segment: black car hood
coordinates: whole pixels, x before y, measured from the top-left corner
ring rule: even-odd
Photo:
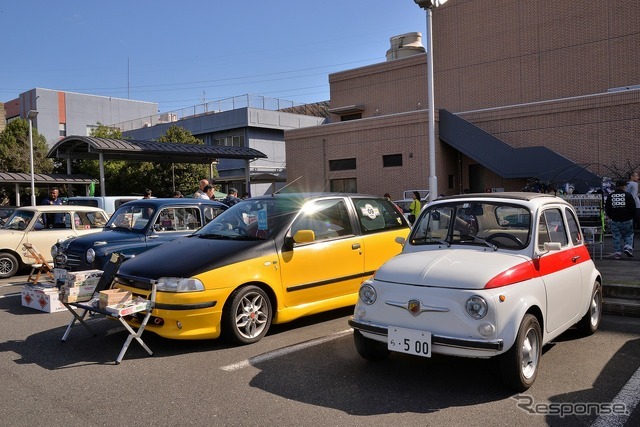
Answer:
[[[174,240],[147,251],[129,260],[120,267],[117,276],[136,277],[151,279],[157,279],[161,277],[190,277],[220,267],[275,252],[275,242],[271,240],[247,240],[203,238],[196,235],[192,235]]]
[[[129,231],[125,231],[121,229],[105,229],[104,231],[84,235],[74,238],[68,243],[67,247],[76,249],[80,248],[84,250],[94,246],[94,243],[102,241],[107,242],[111,245],[115,242],[135,242],[144,241],[145,235],[143,234]]]

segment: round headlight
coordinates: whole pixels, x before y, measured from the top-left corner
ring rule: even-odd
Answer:
[[[360,288],[359,292],[359,296],[362,302],[367,305],[371,305],[375,303],[377,296],[375,289],[369,284],[363,284]]]
[[[51,254],[52,258],[55,258],[57,256],[58,252],[58,248],[57,244],[51,247]]]
[[[488,310],[488,306],[485,300],[481,297],[476,295],[469,298],[466,302],[465,307],[468,314],[473,318],[477,320],[485,317]]]
[[[95,259],[95,251],[91,248],[89,248],[86,253],[86,259],[88,263],[93,263],[93,262]]]

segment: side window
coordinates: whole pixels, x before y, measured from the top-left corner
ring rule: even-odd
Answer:
[[[161,210],[154,225],[154,229],[157,231],[176,231],[178,223],[178,221],[176,218],[176,213],[177,209],[173,208],[166,208]]]
[[[358,199],[354,200],[357,213],[357,217],[361,227],[363,234],[367,234],[405,227],[401,217],[402,215],[392,202],[386,199]]]
[[[583,240],[581,231],[579,227],[578,222],[571,210],[567,208],[565,211],[567,219],[569,234],[574,245],[580,244]]]
[[[195,207],[186,207],[184,208],[177,208],[173,209],[175,214],[173,229],[180,231],[195,230],[199,228],[203,225],[199,209]]]
[[[206,223],[210,222],[212,220],[225,210],[224,209],[217,207],[205,206],[204,209],[204,214]]]
[[[316,241],[324,240],[346,236],[353,234],[350,217],[345,203],[343,199],[332,199],[330,200],[323,200],[307,205],[303,210],[301,216],[298,217],[292,226],[291,231],[292,235],[301,230],[310,230],[314,232]]]
[[[58,213],[48,213],[42,215],[42,222],[44,223],[45,229],[71,229],[71,217],[70,213],[64,213],[60,212]]]
[[[75,229],[85,229],[102,228],[106,225],[106,220],[102,213],[90,212],[75,212],[74,217]]]
[[[559,242],[562,246],[566,246],[568,243],[568,239],[561,212],[559,209],[553,208],[555,209],[549,209],[543,212],[540,217],[538,231],[538,248],[543,251],[545,242]]]

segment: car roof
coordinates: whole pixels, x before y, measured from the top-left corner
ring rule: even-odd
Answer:
[[[104,210],[100,208],[83,206],[69,205],[38,205],[36,206],[24,206],[16,208],[16,210],[32,211],[45,212],[52,211],[56,211],[56,212],[61,210],[65,211],[84,212],[104,212]]]
[[[462,201],[467,200],[503,200],[521,201],[531,203],[535,205],[540,205],[552,203],[570,204],[563,199],[552,194],[524,192],[499,192],[495,193],[474,193],[440,197],[433,202],[458,200]]]
[[[366,194],[356,193],[327,192],[302,192],[300,193],[276,193],[271,195],[257,196],[251,198],[248,200],[254,199],[258,199],[262,200],[272,198],[279,198],[300,199],[304,200],[311,199],[315,199],[327,197],[338,197],[361,198],[367,198],[384,199],[384,196],[379,196]]]
[[[168,205],[200,205],[200,204],[212,206],[226,206],[225,204],[218,201],[202,199],[186,198],[152,198],[148,199],[140,199],[129,201],[119,206],[121,207],[127,205],[135,204],[141,206],[158,207]]]

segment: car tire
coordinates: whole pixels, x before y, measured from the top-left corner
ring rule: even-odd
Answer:
[[[579,331],[582,335],[587,336],[594,334],[599,327],[602,313],[602,287],[600,283],[596,281],[592,292],[589,307],[582,319],[578,322],[577,326]]]
[[[272,318],[272,307],[270,299],[264,291],[257,286],[249,285],[237,289],[230,296],[222,314],[222,334],[224,339],[234,344],[239,344],[243,345],[257,342],[265,336],[271,324]]]
[[[505,353],[501,355],[499,361],[503,382],[509,387],[518,392],[524,392],[533,384],[537,376],[542,347],[542,334],[540,325],[536,317],[531,314],[526,314],[523,318],[517,333],[516,339],[512,347]]]
[[[390,352],[387,347],[386,343],[381,342],[364,337],[360,331],[354,329],[354,343],[357,351],[361,357],[369,361],[381,361],[387,359]]]
[[[10,278],[16,274],[18,270],[19,264],[17,258],[13,254],[6,252],[2,252],[0,255],[0,279]]]

